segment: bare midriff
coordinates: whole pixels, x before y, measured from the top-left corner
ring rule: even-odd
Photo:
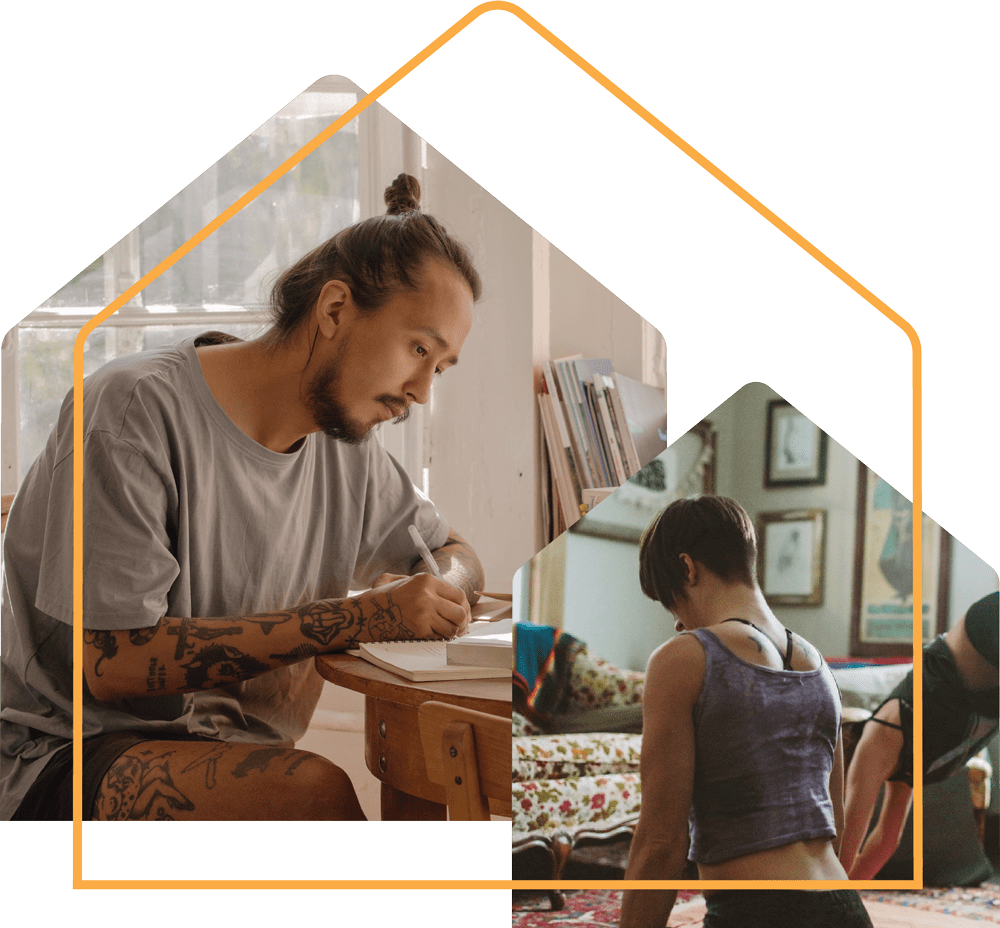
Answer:
[[[793,843],[779,847],[753,853],[719,863],[698,865],[701,880],[847,880],[847,875],[839,861],[829,838],[818,838]]]

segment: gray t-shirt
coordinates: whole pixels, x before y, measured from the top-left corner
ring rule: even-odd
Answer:
[[[407,527],[415,523],[430,547],[442,546],[450,532],[446,521],[374,438],[354,447],[314,433],[290,453],[274,453],[252,440],[224,414],[205,382],[192,338],[177,346],[120,358],[101,368],[84,382],[83,569],[83,625],[90,630],[124,630],[155,625],[161,617],[214,617],[275,611],[364,588],[382,571],[405,573],[416,557]],[[10,510],[3,545],[2,670],[0,677],[0,818],[8,820],[52,753],[72,738],[72,657],[73,413],[71,392],[43,453],[29,471]],[[202,734],[224,740],[275,744],[296,741],[306,729],[323,683],[308,660],[235,684],[185,695],[137,698],[105,703],[94,700],[84,683],[84,737],[116,730],[137,730],[155,737],[177,732]]]

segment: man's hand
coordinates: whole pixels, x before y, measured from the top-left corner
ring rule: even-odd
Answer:
[[[464,591],[429,574],[419,573],[414,576],[395,579],[384,585],[372,589],[368,595],[377,607],[396,613],[395,617],[415,639],[436,638],[450,638],[465,632],[471,620],[471,611]],[[405,636],[400,634],[395,622],[386,623],[387,634],[384,639],[380,638],[378,615],[367,624],[373,640],[391,640]],[[378,580],[393,575],[383,574]]]

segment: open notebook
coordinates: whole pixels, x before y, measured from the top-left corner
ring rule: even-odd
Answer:
[[[371,663],[414,682],[426,682],[430,681],[493,678],[502,679],[511,676],[511,661],[508,657],[506,666],[482,666],[449,664],[447,654],[449,641],[441,640],[409,641],[362,643],[358,646],[357,654]],[[468,635],[454,641],[473,642],[479,633],[494,638],[500,630],[501,622],[473,622]]]

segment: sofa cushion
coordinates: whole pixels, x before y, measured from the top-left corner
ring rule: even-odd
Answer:
[[[641,790],[638,772],[608,776],[571,777],[555,780],[536,780],[525,783],[514,783],[512,787],[513,817],[513,843],[531,837],[552,838],[560,833],[575,838],[582,831],[592,828],[596,831],[606,831],[638,820],[641,803]]]
[[[515,737],[512,741],[512,779],[514,783],[525,783],[536,780],[549,780],[567,777],[582,777],[633,772],[638,773],[642,736],[634,734],[585,734],[575,735],[558,734],[529,737]]]

